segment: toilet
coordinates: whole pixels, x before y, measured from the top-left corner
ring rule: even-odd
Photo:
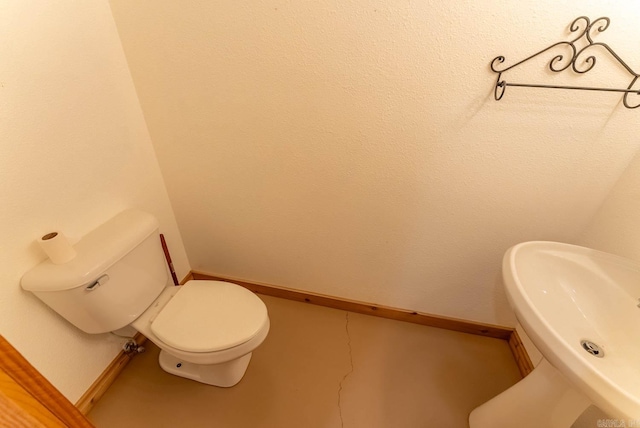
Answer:
[[[21,286],[32,293],[73,325],[86,333],[97,334],[115,331],[129,325],[144,335],[160,348],[159,364],[166,372],[214,386],[231,387],[239,382],[247,370],[253,351],[266,339],[270,325],[267,309],[261,299],[243,287],[224,281],[190,280],[182,286],[174,286],[171,280],[159,237],[159,224],[152,215],[138,210],[126,210],[91,232],[75,245],[76,257],[67,263],[57,265],[46,259],[22,277]]]

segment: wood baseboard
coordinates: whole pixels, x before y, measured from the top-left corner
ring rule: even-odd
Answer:
[[[509,346],[522,377],[526,376],[533,371],[534,366],[520,338],[515,329],[441,316],[432,315],[408,310],[360,302],[307,292],[266,284],[215,275],[199,271],[192,271],[190,279],[217,280],[231,282],[244,287],[256,293],[302,302],[324,306],[364,314],[440,328],[466,333],[496,338],[508,341]]]
[[[94,405],[102,396],[133,357],[133,355],[127,354],[122,350],[117,356],[75,404],[75,407],[79,409],[86,416]],[[147,340],[145,336],[138,332],[133,338],[139,345],[144,343]]]
[[[517,365],[523,378],[532,372],[534,368],[534,366],[529,356],[523,343],[516,330],[513,331],[509,338],[508,342],[513,355]]]
[[[260,283],[219,276],[199,271],[192,271],[193,279],[210,280],[217,280],[231,282],[244,287],[256,293],[343,310],[423,325],[483,336],[508,340],[514,330],[499,326],[434,315],[380,305],[361,302],[329,296]]]
[[[530,373],[533,369],[533,365],[515,329],[441,316],[427,314],[414,311],[361,302],[260,283],[219,276],[199,271],[191,271],[180,283],[181,285],[192,279],[199,280],[215,280],[231,282],[246,288],[256,293],[307,303],[369,315],[472,334],[500,339],[508,341],[511,351],[523,377]],[[122,351],[77,402],[76,407],[85,415],[90,411],[96,401],[103,395],[132,357]],[[135,337],[136,343],[142,343],[147,339],[139,332]]]
[[[121,351],[116,357],[76,403],[75,407],[79,409],[82,414],[87,415],[94,405],[102,396],[133,357]],[[138,333],[133,337],[137,344],[143,344],[147,339],[144,335]],[[191,271],[180,282],[181,285],[194,278]]]
[[[181,285],[183,285],[190,280],[192,280],[194,279],[193,272],[190,271],[179,283]]]

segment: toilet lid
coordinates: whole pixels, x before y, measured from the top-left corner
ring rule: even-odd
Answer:
[[[189,352],[213,352],[237,346],[253,338],[265,324],[268,318],[267,310],[262,300],[250,291],[240,286],[226,282],[197,280],[187,282],[160,312],[151,325],[151,331],[161,340],[172,347]]]

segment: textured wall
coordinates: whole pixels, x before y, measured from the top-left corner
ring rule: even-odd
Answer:
[[[190,270],[185,253],[109,8],[107,2],[45,1],[19,1],[3,1],[0,7],[0,201],[0,229],[2,236],[0,267],[0,332],[39,370],[72,401],[77,400],[119,352],[123,341],[106,335],[87,335],[74,328],[33,296],[19,288],[21,275],[46,257],[34,241],[46,232],[60,228],[74,242],[116,213],[128,207],[137,207],[153,213],[158,217],[171,249],[178,273],[183,276]]]
[[[514,322],[500,284],[500,260],[506,248],[520,241],[542,239],[575,242],[639,147],[637,129],[638,111],[625,110],[617,94],[556,92],[510,88],[500,103],[491,99],[494,77],[487,64],[500,53],[511,63],[567,36],[568,24],[579,15],[612,17],[612,27],[598,39],[609,42],[635,69],[640,69],[635,47],[640,40],[640,29],[633,18],[638,7],[624,2],[525,0],[391,2],[376,0],[317,1],[191,2],[110,0],[112,10],[192,266],[209,272],[426,312],[507,325]],[[604,85],[628,85],[623,72],[602,62],[586,79]],[[575,77],[550,76],[533,64],[511,75],[526,80],[576,84]]]
[[[640,261],[640,154],[633,159],[633,160],[613,189],[597,214],[578,240],[578,244],[605,251],[635,260]]]

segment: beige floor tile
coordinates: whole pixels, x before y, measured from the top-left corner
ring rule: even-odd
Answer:
[[[271,330],[266,341],[256,350],[244,379],[234,388],[216,388],[164,373],[157,364],[158,348],[148,342],[148,351],[133,360],[88,416],[99,428],[122,427],[225,427],[306,428],[414,427],[465,427],[468,413],[471,409],[519,380],[518,372],[506,342],[502,341],[357,314],[269,297],[261,296],[269,308]]]

